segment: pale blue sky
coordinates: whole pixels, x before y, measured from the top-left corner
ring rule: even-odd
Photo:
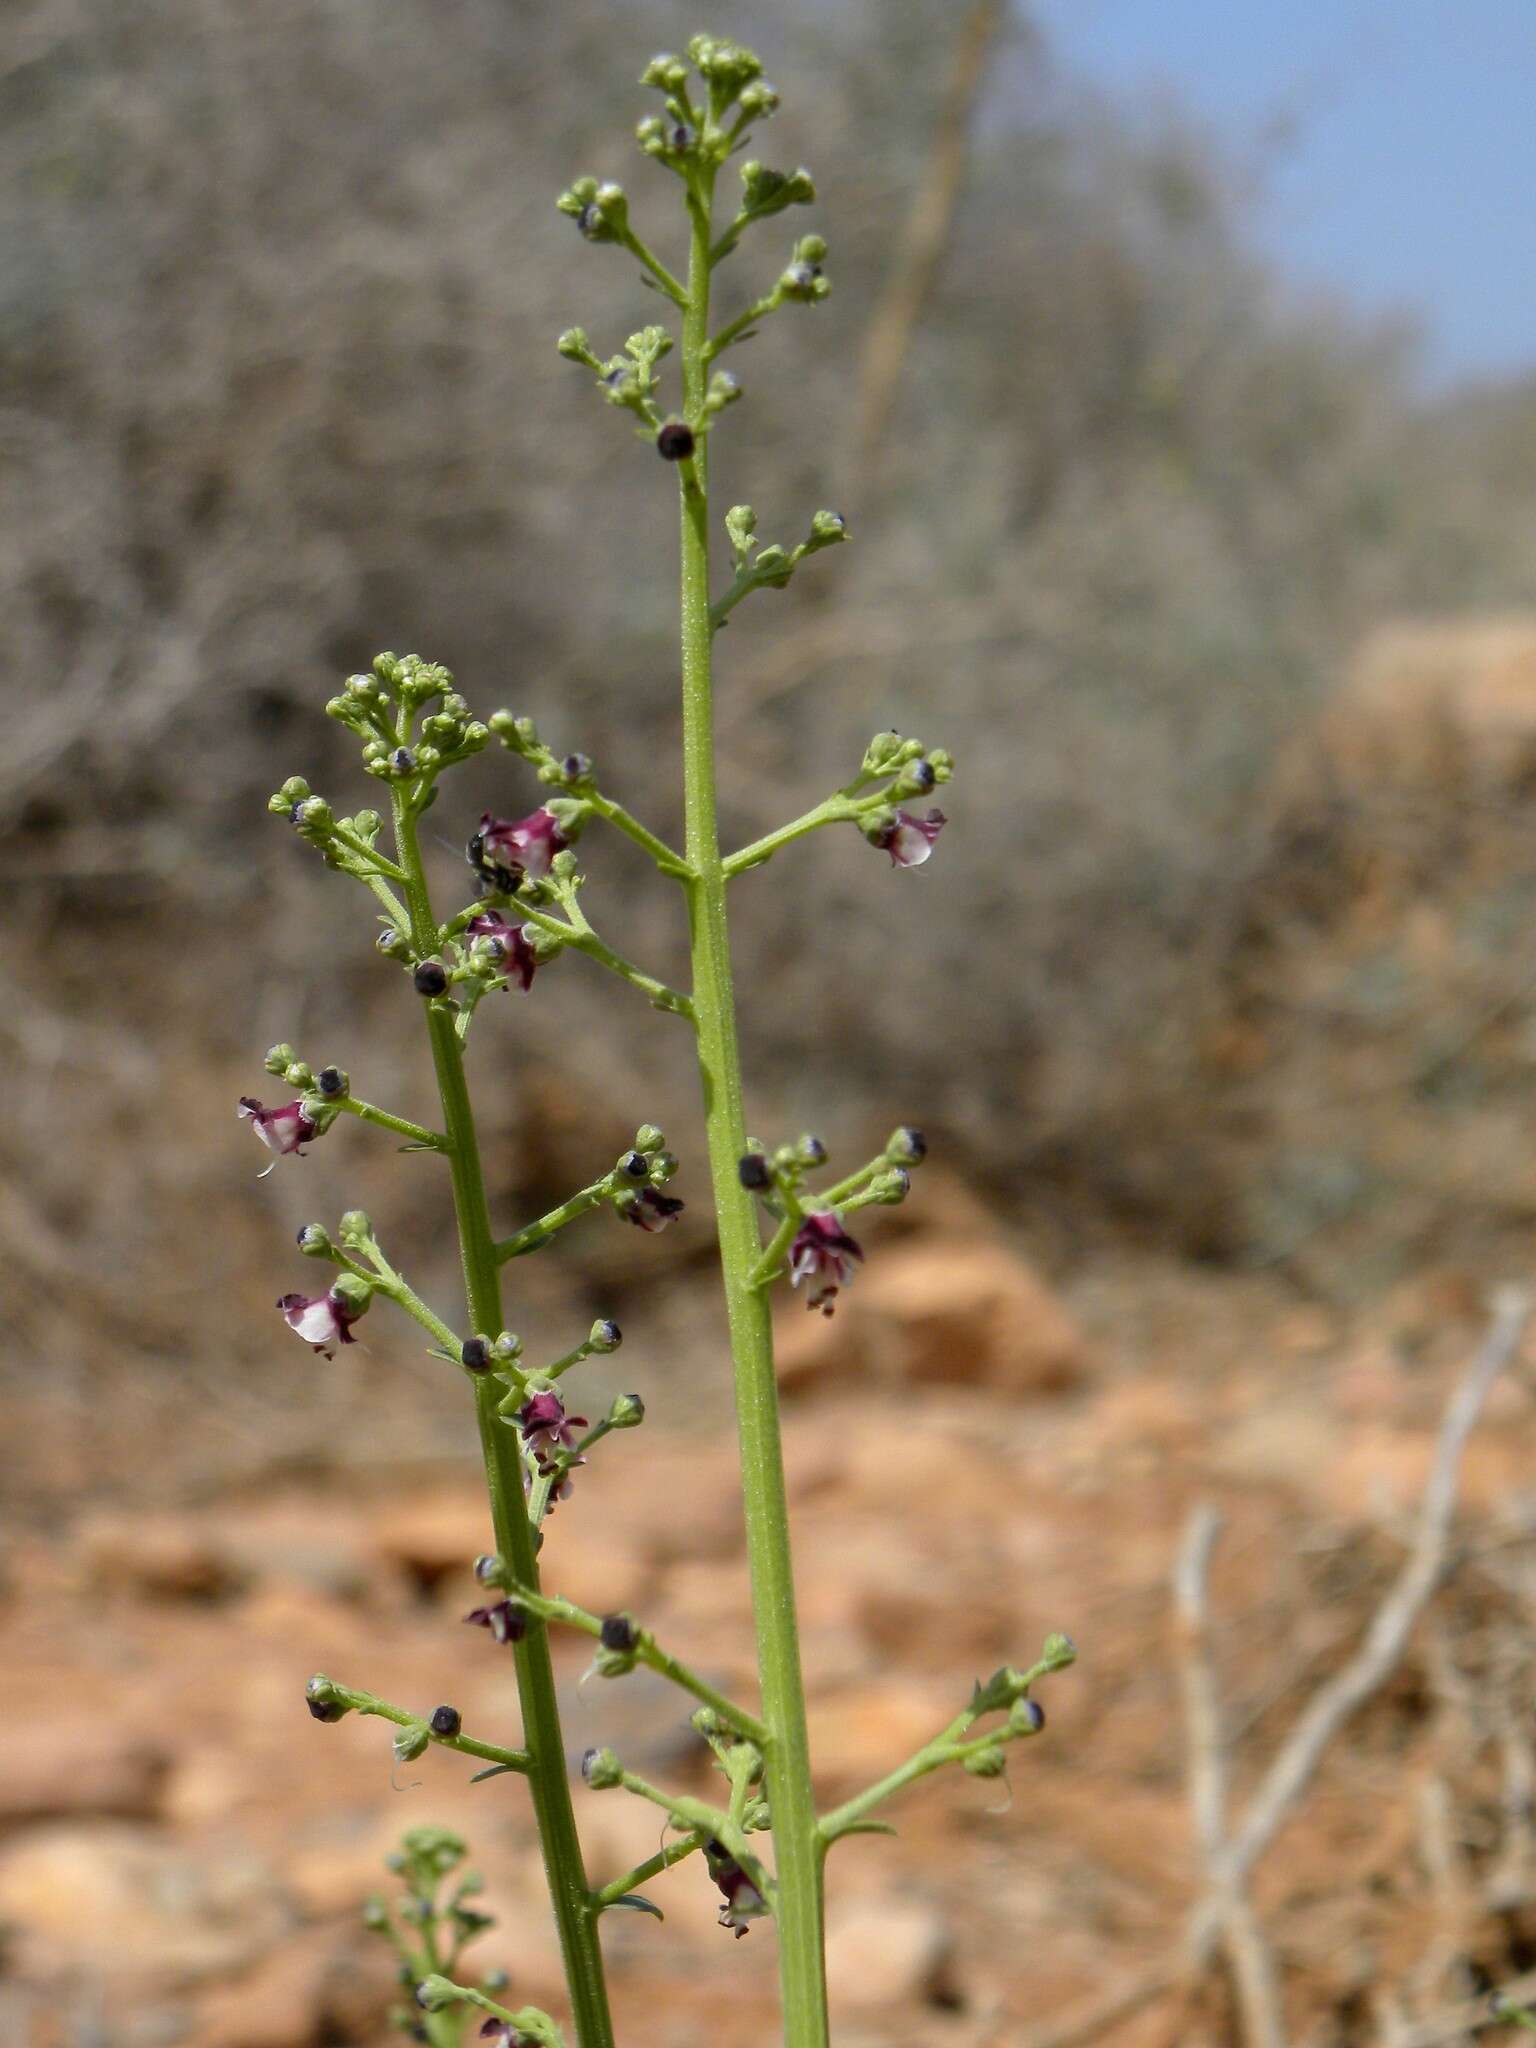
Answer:
[[[1171,102],[1188,108],[1255,185],[1251,224],[1258,241],[1304,282],[1316,281],[1372,312],[1408,311],[1424,329],[1424,375],[1435,384],[1536,368],[1536,0],[1183,0],[1036,0],[1033,9],[1063,67],[1118,100],[1150,107]]]

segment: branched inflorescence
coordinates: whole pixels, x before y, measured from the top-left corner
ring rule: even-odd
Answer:
[[[317,1355],[331,1357],[377,1298],[394,1305],[427,1335],[429,1355],[460,1375],[475,1405],[496,1547],[473,1564],[480,1594],[464,1618],[513,1661],[523,1721],[517,1746],[467,1732],[455,1706],[416,1711],[320,1674],[306,1690],[310,1714],[328,1724],[353,1713],[390,1724],[392,1760],[408,1764],[435,1746],[479,1761],[477,1778],[522,1777],[532,1796],[580,2048],[613,2041],[597,1928],[610,1909],[661,1913],[642,1887],[697,1851],[720,1900],[720,1922],[739,1937],[759,1918],[777,1922],[786,2042],[818,2048],[828,2040],[821,1936],[823,1863],[835,1840],[884,1827],[870,1815],[899,1789],[949,1763],[986,1778],[1005,1771],[1009,1747],[1045,1725],[1033,1688],[1076,1654],[1058,1634],[1028,1670],[1002,1669],[914,1756],[832,1812],[817,1813],[809,1768],[768,1301],[783,1281],[829,1316],[866,1255],[849,1224],[859,1211],[904,1201],[928,1146],[907,1124],[855,1171],[827,1180],[827,1148],[812,1135],[769,1148],[745,1124],[726,911],[728,886],[822,826],[850,824],[899,871],[927,862],[946,820],[931,798],[953,773],[949,754],[892,731],[876,734],[852,778],[809,811],[732,853],[719,846],[713,758],[712,645],[739,605],[761,590],[784,590],[805,560],[849,538],[841,515],[817,511],[797,545],[759,544],[754,510],[737,504],[724,515],[731,581],[712,591],[708,475],[709,438],[742,387],[719,361],[786,305],[815,305],[829,290],[822,237],[799,235],[773,282],[717,327],[711,319],[711,279],[762,222],[815,199],[811,175],[744,161],[736,210],[716,224],[716,179],[779,102],[754,56],[735,42],[695,37],[687,58],[656,57],[643,75],[663,103],[638,126],[640,150],[681,181],[689,231],[689,259],[679,275],[642,239],[620,185],[583,176],[557,202],[588,242],[618,246],[681,316],[681,339],[652,324],[602,358],[579,328],[560,336],[559,353],[591,371],[604,401],[628,413],[678,478],[685,843],[673,847],[607,791],[588,755],[552,749],[525,715],[475,716],[442,665],[388,652],[348,680],[325,708],[360,741],[363,768],[387,793],[388,807],[343,815],[296,776],[270,802],[331,868],[362,883],[377,905],[379,951],[407,981],[424,1019],[440,1109],[428,1124],[360,1097],[341,1066],[312,1067],[284,1043],[266,1056],[284,1100],[241,1099],[239,1112],[277,1165],[354,1119],[447,1167],[466,1279],[462,1314],[443,1314],[417,1293],[362,1210],[299,1231],[298,1252],[332,1270],[325,1287],[280,1297],[283,1320]],[[598,1615],[540,1585],[544,1524],[602,1440],[645,1419],[639,1395],[621,1395],[594,1421],[566,1376],[622,1343],[618,1323],[605,1315],[563,1353],[535,1364],[503,1318],[502,1272],[599,1210],[652,1234],[684,1209],[671,1189],[679,1164],[655,1125],[643,1124],[607,1168],[547,1213],[499,1236],[490,1215],[466,1076],[466,1047],[486,997],[533,991],[540,972],[567,952],[586,957],[688,1028],[703,1082],[707,1147],[735,1376],[761,1695],[755,1708],[728,1699],[629,1614]],[[605,1747],[587,1753],[581,1775],[594,1791],[621,1789],[661,1810],[667,1834],[654,1856],[606,1884],[589,1883],[575,1826],[549,1643],[553,1626],[589,1636],[595,1676],[614,1681],[644,1666],[695,1702],[692,1724],[723,1786],[713,1800],[651,1784]],[[469,1880],[441,1907],[437,1890],[464,1855],[455,1837],[417,1829],[397,1862],[409,1896],[396,1914],[375,1900],[368,1921],[396,1944],[409,2032],[457,2048],[468,2025],[503,2048],[563,2040],[548,2014],[495,2002],[502,1980],[454,1981],[463,1946],[489,1924],[468,1905]],[[691,985],[674,988],[619,952],[589,919],[578,849],[590,827],[606,825],[631,840],[684,895],[690,933]],[[455,821],[467,857],[456,907],[440,917],[429,887],[418,828],[452,768],[497,744],[534,775],[543,801]],[[681,385],[669,407],[661,365],[677,350]]]

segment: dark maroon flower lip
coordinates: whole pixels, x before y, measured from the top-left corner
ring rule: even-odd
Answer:
[[[905,868],[921,865],[929,859],[938,836],[947,822],[945,814],[935,807],[922,817],[900,809],[895,818],[874,842],[889,853],[893,866]]]
[[[806,1215],[790,1246],[790,1283],[797,1288],[803,1280],[811,1283],[807,1307],[831,1315],[838,1292],[852,1283],[855,1266],[865,1258],[860,1244],[846,1231],[834,1211],[820,1211]]]
[[[519,821],[499,819],[489,812],[482,815],[479,826],[468,842],[467,854],[470,863],[483,880],[504,893],[511,893],[526,879],[539,880],[548,874],[554,856],[569,843],[552,812],[544,806]]]
[[[487,1628],[497,1643],[513,1644],[521,1640],[526,1632],[527,1620],[526,1610],[510,1598],[471,1610],[464,1618],[466,1623]]]
[[[510,922],[497,910],[478,913],[465,928],[467,938],[489,940],[508,969],[508,979],[516,979],[525,993],[531,988],[538,961],[523,924]]]
[[[242,1097],[239,1101],[237,1114],[243,1119],[247,1119],[264,1145],[278,1157],[293,1154],[302,1155],[300,1148],[317,1136],[317,1125],[306,1113],[302,1098],[269,1110],[256,1098]],[[272,1171],[276,1163],[275,1159],[263,1173]]]
[[[622,1200],[620,1211],[628,1221],[649,1233],[661,1232],[686,1206],[681,1199],[669,1196],[655,1188],[649,1186]]]
[[[723,1895],[718,1924],[733,1931],[737,1939],[747,1933],[751,1921],[765,1916],[769,1910],[762,1892],[750,1876],[718,1840],[711,1839],[704,1844],[704,1853],[709,1875]]]
[[[575,1455],[578,1431],[588,1428],[588,1417],[567,1414],[559,1394],[550,1388],[533,1393],[517,1413],[524,1444],[531,1453],[539,1478],[557,1477],[549,1495],[549,1505],[568,1497],[572,1489],[571,1472],[587,1461]]]

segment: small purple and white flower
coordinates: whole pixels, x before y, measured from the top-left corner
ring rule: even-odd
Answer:
[[[686,1206],[681,1199],[667,1195],[654,1187],[648,1186],[636,1193],[626,1196],[619,1205],[621,1214],[630,1222],[650,1234],[664,1230]]]
[[[541,1476],[548,1476],[562,1461],[556,1455],[561,1452],[575,1452],[577,1439],[576,1431],[588,1427],[588,1418],[578,1415],[567,1415],[559,1394],[551,1388],[534,1392],[519,1411],[518,1418],[524,1443],[532,1453]],[[585,1463],[585,1459],[572,1459],[571,1463]]]
[[[710,1877],[723,1894],[718,1924],[733,1931],[737,1939],[748,1933],[751,1920],[764,1917],[769,1910],[766,1900],[756,1883],[718,1840],[710,1839],[704,1843],[704,1855]]]
[[[492,2048],[538,2048],[533,2038],[515,2029],[511,2023],[493,2017],[484,2022],[479,2031],[479,2038],[490,2043]]]
[[[516,1644],[526,1634],[527,1612],[522,1606],[508,1598],[490,1605],[482,1606],[470,1611],[464,1618],[466,1623],[487,1628],[495,1641],[504,1645]]]
[[[509,981],[516,978],[524,992],[529,991],[539,962],[523,925],[508,921],[501,912],[492,910],[477,914],[465,928],[467,938],[487,941],[507,967]]]
[[[886,826],[874,843],[889,854],[893,865],[900,868],[911,868],[925,863],[931,856],[935,842],[947,821],[944,812],[934,807],[924,817],[899,809],[893,822]]]
[[[553,813],[545,806],[520,820],[502,820],[487,811],[467,845],[468,862],[485,881],[508,894],[525,879],[538,880],[548,875],[554,856],[570,844]]]
[[[797,1288],[804,1280],[812,1283],[807,1299],[808,1308],[832,1315],[838,1291],[853,1283],[855,1263],[863,1261],[863,1249],[845,1230],[835,1211],[820,1211],[806,1215],[790,1247],[790,1283]]]
[[[317,1124],[306,1114],[302,1098],[269,1110],[256,1098],[241,1097],[237,1112],[240,1118],[249,1120],[253,1129],[264,1145],[278,1157],[293,1154],[303,1156],[300,1148],[317,1136]],[[274,1170],[277,1161],[276,1156],[259,1178]]]
[[[367,1307],[366,1299],[359,1305],[334,1288],[314,1298],[291,1292],[280,1298],[276,1304],[290,1327],[321,1356],[332,1358],[334,1345],[355,1343],[350,1327]]]

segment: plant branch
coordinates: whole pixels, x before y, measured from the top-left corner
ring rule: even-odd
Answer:
[[[429,1721],[367,1692],[331,1681],[331,1691],[350,1708],[362,1715],[383,1718],[401,1727],[422,1729],[431,1743],[499,1766],[506,1771],[527,1774],[530,1760],[526,1751],[501,1747],[463,1734],[443,1735],[433,1730]]]

